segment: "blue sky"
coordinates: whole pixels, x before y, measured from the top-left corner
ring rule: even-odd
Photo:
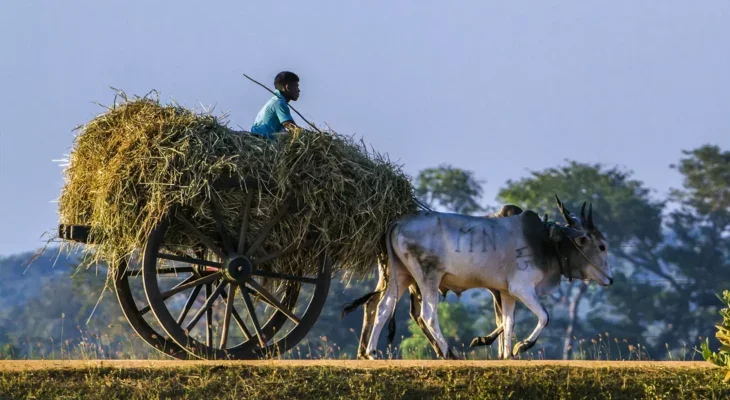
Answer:
[[[292,70],[301,76],[302,97],[293,105],[317,125],[327,123],[339,133],[355,134],[400,162],[412,176],[423,168],[445,163],[472,170],[486,182],[484,202],[493,203],[496,192],[507,179],[525,176],[527,171],[555,166],[567,158],[630,168],[662,197],[669,187],[681,184],[678,175],[667,166],[681,157],[681,151],[711,142],[730,149],[730,1],[546,1],[520,2],[486,1],[381,1],[355,2],[333,1],[38,1],[3,1],[0,15],[0,255],[31,250],[42,244],[41,233],[55,229],[58,219],[55,202],[63,184],[60,165],[51,161],[69,153],[75,127],[88,121],[103,110],[93,102],[110,104],[113,100],[112,86],[140,96],[156,88],[165,100],[175,99],[188,107],[214,106],[217,113],[229,112],[231,126],[247,128],[269,95],[242,77],[244,72],[270,84],[278,70]]]

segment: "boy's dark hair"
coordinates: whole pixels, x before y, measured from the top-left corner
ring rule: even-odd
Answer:
[[[291,84],[299,82],[299,77],[292,72],[286,71],[282,71],[275,76],[274,85],[277,90],[283,90],[287,84]]]

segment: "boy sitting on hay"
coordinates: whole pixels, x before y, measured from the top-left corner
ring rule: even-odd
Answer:
[[[300,128],[295,124],[290,112],[288,101],[296,101],[299,97],[300,92],[299,85],[299,77],[294,73],[287,71],[283,71],[276,75],[274,83],[275,88],[274,95],[263,107],[257,115],[251,129],[251,133],[262,136],[270,141],[275,138],[275,134],[286,130],[291,132],[296,136],[299,132]]]

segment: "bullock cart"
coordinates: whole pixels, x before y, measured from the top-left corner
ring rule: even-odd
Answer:
[[[164,105],[154,99],[125,100],[82,127],[65,170],[66,180],[59,202],[60,222],[57,235],[66,245],[84,247],[88,263],[103,262],[108,266],[108,275],[127,320],[141,338],[155,348],[175,358],[248,359],[281,355],[303,340],[323,309],[332,276],[339,271],[353,277],[369,275],[379,253],[382,235],[393,219],[418,209],[410,179],[392,162],[351,139],[332,132],[307,131],[270,141],[228,128],[209,114],[196,114],[177,105]]]

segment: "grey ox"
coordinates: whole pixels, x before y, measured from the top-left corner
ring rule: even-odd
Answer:
[[[422,212],[402,217],[390,225],[383,239],[387,259],[379,260],[379,281],[376,290],[352,302],[343,312],[343,316],[364,303],[365,309],[358,358],[375,359],[378,339],[382,329],[390,318],[388,341],[392,342],[395,330],[393,317],[397,300],[409,289],[411,301],[411,317],[417,322],[440,358],[456,358],[440,330],[436,311],[440,292],[453,291],[458,295],[471,288],[488,288],[494,297],[497,328],[487,336],[475,338],[470,346],[490,345],[500,336],[499,358],[510,359],[534,346],[543,329],[548,325],[549,315],[538,298],[558,289],[562,275],[569,279],[592,280],[606,287],[614,283],[608,259],[607,241],[593,223],[591,204],[586,215],[583,202],[580,219],[570,212],[556,195],[557,205],[566,223],[560,224],[543,220],[532,210],[523,211],[515,206],[505,206],[500,213],[479,217],[448,213]],[[516,299],[522,301],[538,318],[538,324],[529,337],[511,349]]]

